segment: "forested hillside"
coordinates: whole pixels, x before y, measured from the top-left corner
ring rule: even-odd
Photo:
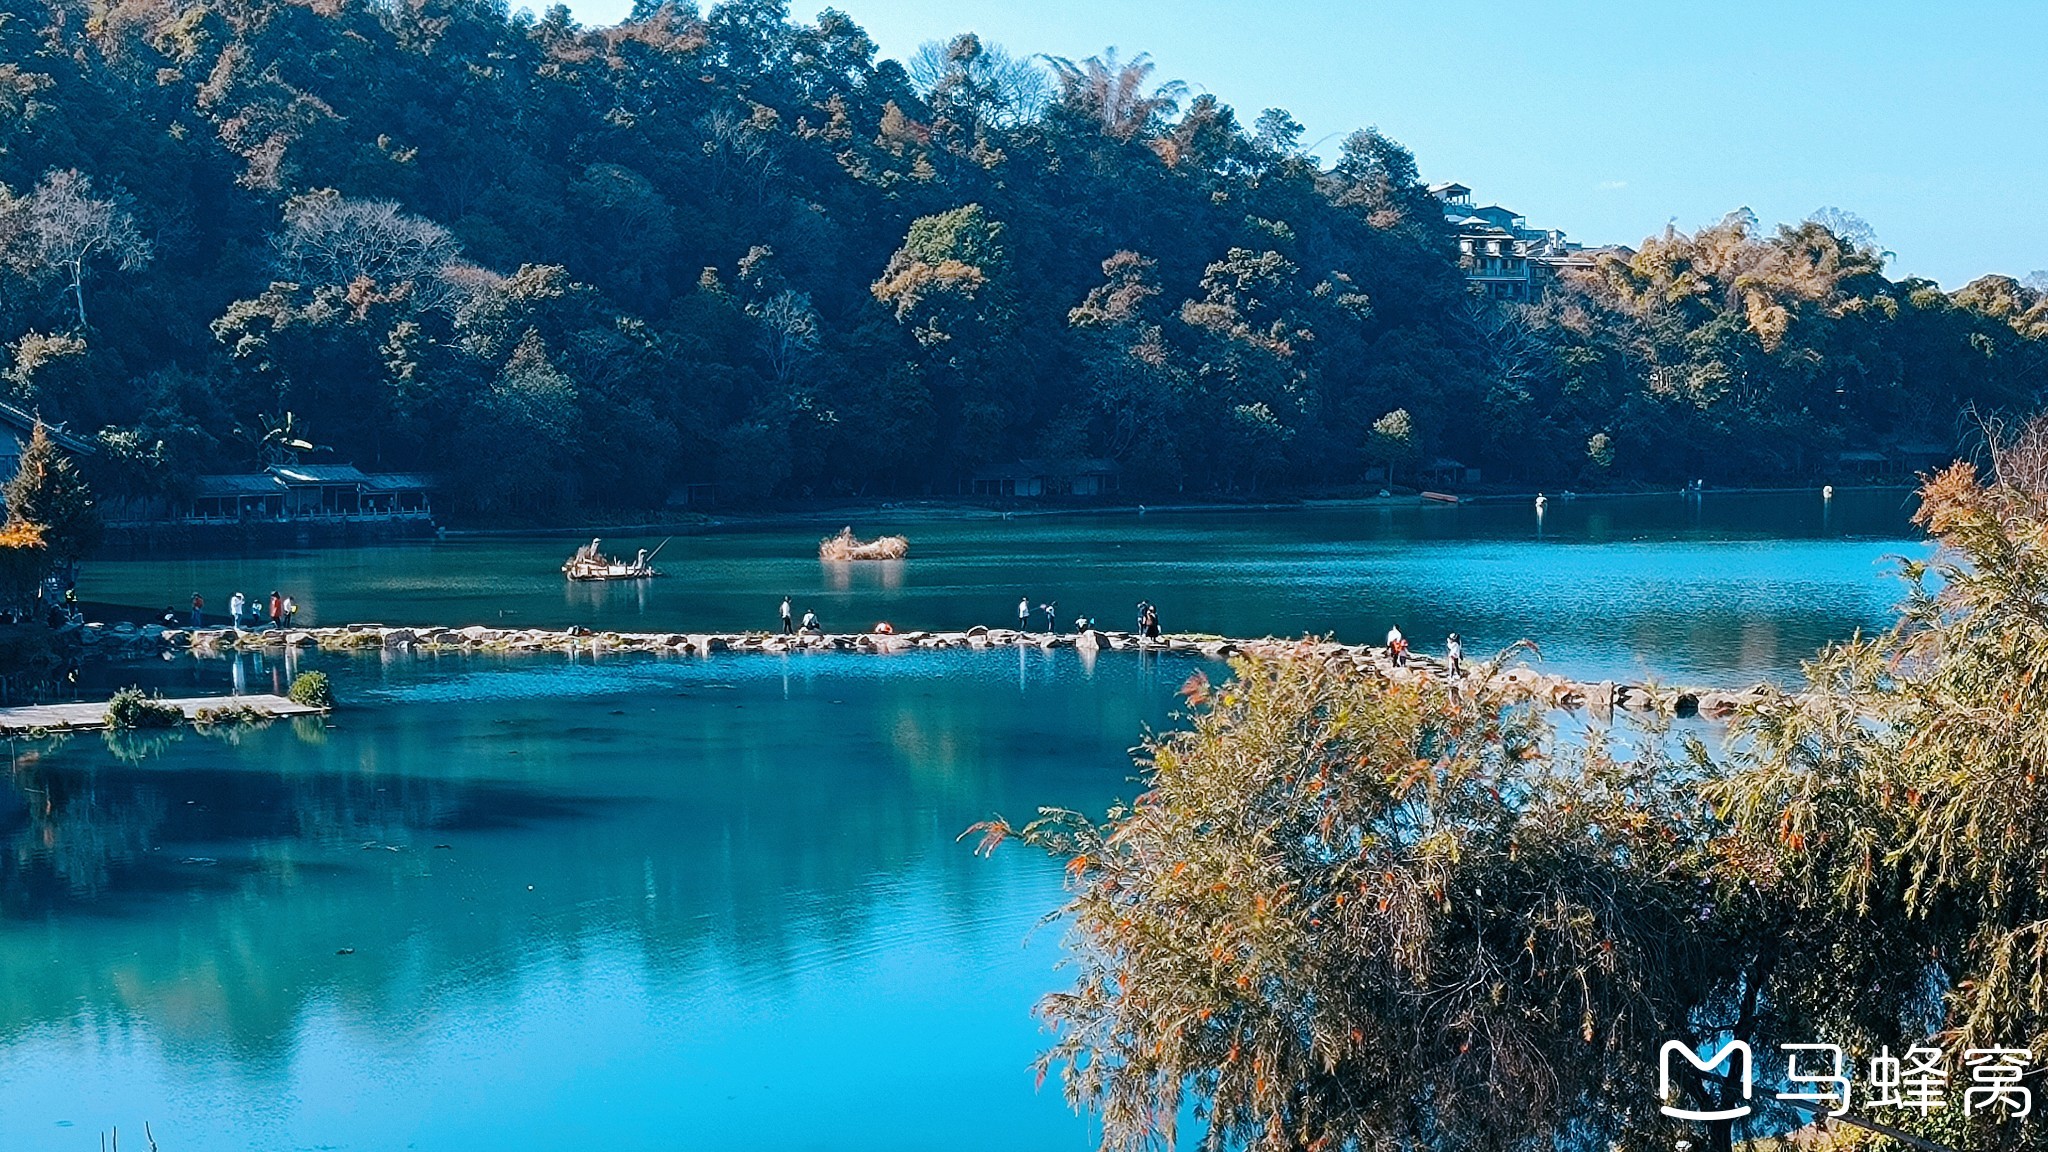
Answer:
[[[1954,292],[1888,277],[1873,245],[1814,223],[1768,233],[1740,214],[1697,235],[1667,234],[1528,308],[1482,304],[1466,292],[1440,211],[1401,145],[1367,129],[1318,162],[1284,111],[1245,114],[1152,76],[1144,59],[1030,60],[963,36],[904,63],[882,59],[850,16],[794,24],[776,0],[643,7],[623,26],[598,29],[459,0],[128,0],[112,4],[0,0],[0,356],[14,401],[102,440],[98,482],[119,494],[180,485],[195,473],[251,466],[263,435],[292,412],[296,431],[365,468],[435,470],[468,510],[498,517],[658,505],[685,484],[712,484],[722,501],[954,491],[980,468],[1025,457],[1115,457],[1131,494],[1239,492],[1357,482],[1367,466],[1453,456],[1503,479],[1576,484],[1811,477],[1830,452],[1910,439],[1955,442],[1960,409],[2030,409],[2043,399],[2048,305],[2037,291],[1994,277]]]

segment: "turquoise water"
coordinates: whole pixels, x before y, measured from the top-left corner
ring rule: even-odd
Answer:
[[[151,1127],[164,1149],[948,1148],[1085,1148],[1090,1132],[1027,1067],[1042,1042],[1028,1008],[1057,982],[1058,931],[1032,928],[1059,897],[1056,869],[1021,851],[981,860],[953,839],[974,820],[1051,803],[1097,808],[1127,788],[1129,746],[1142,723],[1158,724],[1190,664],[1179,660],[1100,662],[1035,651],[991,657],[966,653],[568,664],[554,659],[437,668],[325,659],[349,707],[327,729],[278,724],[231,745],[190,734],[125,762],[97,735],[18,753],[0,833],[0,1149],[94,1148],[97,1129]]]
[[[144,1120],[165,1149],[1085,1149],[1093,1132],[1029,1066],[1046,1042],[1029,1009],[1061,984],[1059,930],[1036,925],[1060,900],[1057,868],[1021,849],[980,860],[955,838],[975,820],[1055,804],[1096,811],[1131,791],[1129,749],[1146,726],[1165,726],[1191,660],[1035,650],[655,659],[333,656],[177,658],[88,673],[87,692],[130,680],[173,691],[273,690],[305,666],[330,671],[346,707],[327,723],[278,724],[240,737],[13,744],[0,798],[0,1149],[93,1149],[113,1126],[137,1148]],[[767,622],[785,589],[839,627],[885,617],[911,627],[1005,620],[1020,590],[1105,616],[1143,595],[1162,604],[1169,628],[1372,636],[1395,619],[1419,639],[1456,627],[1477,645],[1536,637],[1553,666],[1725,681],[1784,674],[1817,643],[1881,621],[1897,589],[1882,578],[1886,553],[1917,551],[1897,493],[1843,493],[1828,509],[1802,495],[1553,504],[1539,534],[1530,508],[1359,509],[907,523],[913,558],[900,565],[837,571],[814,560],[815,526],[677,539],[662,560],[677,575],[641,588],[563,588],[556,541],[480,541],[237,557],[143,557],[92,566],[87,598],[145,604],[285,586],[319,619],[721,628]]]
[[[1013,624],[1018,597],[1058,602],[1062,621],[1081,613],[1128,628],[1140,598],[1159,604],[1165,628],[1236,635],[1333,634],[1351,641],[1382,638],[1395,623],[1419,646],[1435,648],[1453,630],[1475,654],[1534,639],[1552,666],[1568,673],[1727,683],[1789,673],[1818,646],[1883,618],[1899,587],[1883,577],[1888,554],[1926,551],[1907,523],[1908,496],[1896,490],[1852,490],[1824,503],[1817,493],[1673,495],[1552,502],[1541,519],[1529,505],[1324,507],[1274,512],[1134,514],[926,521],[871,514],[856,527],[863,535],[902,530],[913,542],[905,562],[822,565],[815,543],[837,525],[803,525],[675,538],[657,560],[670,576],[641,583],[569,584],[557,569],[580,539],[489,539],[239,556],[166,556],[93,564],[81,583],[86,598],[157,608],[185,605],[196,590],[219,612],[237,588],[257,597],[279,588],[297,597],[306,622],[467,623],[696,631],[773,627],[783,594],[836,630],[862,630],[884,619],[903,629]],[[622,538],[606,544],[622,554],[660,541]]]

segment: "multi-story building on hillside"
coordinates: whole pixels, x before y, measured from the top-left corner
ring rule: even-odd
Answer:
[[[1589,248],[1567,239],[1562,230],[1530,228],[1523,216],[1501,206],[1475,204],[1470,187],[1450,181],[1431,187],[1458,237],[1461,263],[1469,283],[1488,298],[1528,302],[1540,298],[1546,287],[1567,271],[1592,269],[1602,253],[1633,254],[1621,245]]]

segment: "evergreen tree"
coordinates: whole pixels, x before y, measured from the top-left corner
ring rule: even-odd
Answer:
[[[46,427],[38,420],[22,453],[16,474],[4,487],[8,519],[39,527],[50,558],[67,581],[75,577],[76,565],[100,544],[104,526],[90,487],[76,464],[50,437]]]

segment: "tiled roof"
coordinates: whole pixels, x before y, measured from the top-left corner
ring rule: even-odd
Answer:
[[[64,430],[62,425],[51,425],[46,423],[45,428],[50,438],[60,446],[76,454],[93,454],[97,448],[92,441]],[[26,437],[39,420],[38,416],[8,403],[0,402],[0,424],[18,430]]]
[[[281,494],[285,486],[277,478],[265,473],[201,475],[195,478],[195,494],[202,497],[212,497]]]
[[[299,484],[362,484],[368,482],[369,477],[353,465],[292,465],[272,465],[266,471],[288,483]]]
[[[369,473],[364,475],[368,487],[375,491],[424,490],[435,488],[436,483],[433,477],[425,474],[405,473]]]

